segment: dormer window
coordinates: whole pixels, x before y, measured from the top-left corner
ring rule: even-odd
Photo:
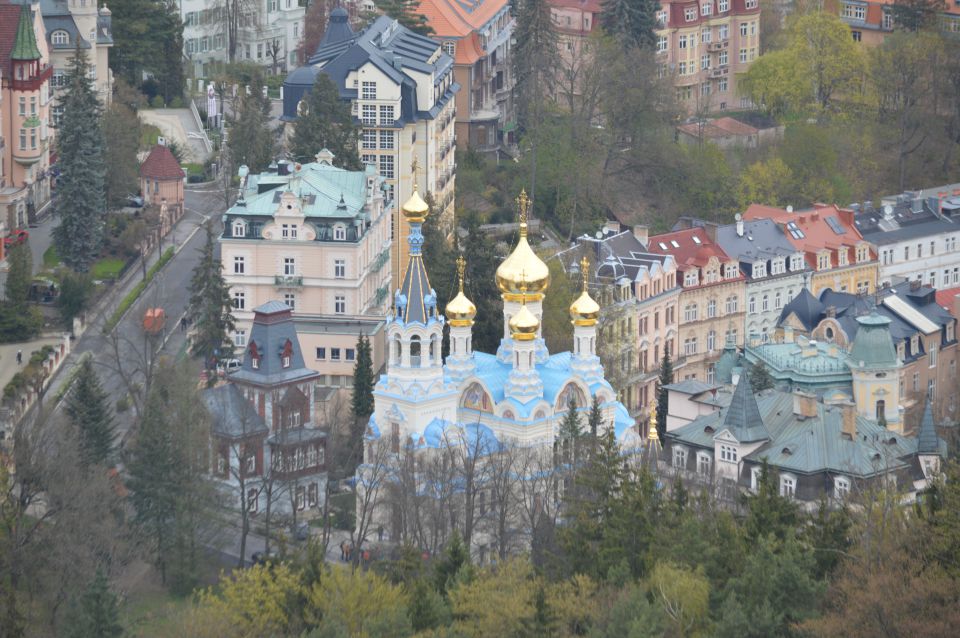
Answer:
[[[684,275],[684,286],[693,286],[697,285],[698,278],[696,270],[687,271]]]
[[[845,246],[844,248],[840,248],[837,252],[838,258],[838,266],[846,266],[848,262],[848,250]]]
[[[254,369],[259,369],[260,365],[260,361],[259,357],[252,357],[251,360],[251,367]]]
[[[817,260],[818,266],[818,270],[826,270],[830,268],[830,256],[828,252],[824,252],[819,254]]]
[[[282,368],[290,368],[292,360],[293,348],[291,341],[287,339],[282,350],[280,354]]]
[[[64,30],[56,30],[51,35],[51,40],[52,44],[57,45],[69,45],[69,34]]]
[[[346,228],[342,225],[336,225],[334,228],[334,241],[346,241]]]
[[[235,220],[232,225],[232,233],[233,237],[246,237],[246,223],[242,220]]]
[[[793,255],[791,258],[791,262],[790,269],[793,271],[799,271],[803,269],[803,255]]]
[[[298,224],[281,224],[281,237],[284,239],[290,239],[294,240],[298,238]]]
[[[281,359],[282,367],[285,368],[289,368],[291,364],[291,357],[287,356],[283,356]]]
[[[766,276],[766,262],[761,261],[755,263],[753,269],[753,278],[755,279],[762,278]]]

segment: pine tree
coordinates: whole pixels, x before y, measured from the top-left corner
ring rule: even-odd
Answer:
[[[769,389],[774,387],[774,379],[769,370],[762,361],[758,361],[750,366],[749,375],[751,386],[755,392]]]
[[[609,35],[616,37],[624,46],[642,48],[653,51],[656,43],[656,31],[658,24],[655,13],[660,9],[660,3],[655,0],[604,0],[602,4],[601,23],[605,32]]]
[[[85,54],[78,46],[69,64],[67,89],[60,101],[64,111],[57,134],[60,172],[54,209],[60,218],[60,224],[54,229],[53,238],[62,262],[77,272],[87,272],[101,250],[104,233],[105,197],[104,178],[103,137],[101,129],[101,110],[89,72],[90,67]]]
[[[23,239],[10,246],[7,258],[9,268],[5,285],[5,302],[18,311],[22,311],[27,307],[29,294],[32,281],[32,255],[28,239]]]
[[[429,24],[426,16],[418,12],[419,4],[419,0],[376,0],[374,4],[386,15],[397,20],[402,25],[413,31],[422,35],[430,35],[434,33],[434,29]]]
[[[452,587],[455,579],[460,571],[471,564],[469,550],[464,543],[458,530],[454,530],[449,542],[442,556],[434,566],[434,580],[436,589],[445,596],[448,589]]]
[[[673,383],[673,368],[669,351],[665,348],[663,357],[661,361],[657,395],[657,434],[662,442],[666,432],[666,423],[668,412],[669,391],[665,387]]]
[[[594,394],[592,403],[588,418],[588,428],[590,436],[595,440],[597,437],[603,422],[603,415],[599,398],[596,394]]]
[[[781,496],[778,483],[778,474],[764,461],[761,467],[756,494],[747,495],[744,499],[749,513],[743,526],[748,539],[753,540],[772,534],[781,540],[794,533],[800,520],[800,513],[797,505],[787,497]]]
[[[362,332],[356,345],[356,360],[354,369],[353,386],[351,401],[351,410],[353,418],[352,443],[351,449],[356,451],[356,457],[360,456],[362,449],[362,441],[368,420],[373,411],[374,403],[373,395],[374,381],[374,373],[372,367],[372,359],[370,341]],[[359,462],[359,457],[355,461]]]
[[[229,335],[235,328],[229,288],[222,274],[222,264],[215,254],[212,228],[208,223],[206,242],[202,250],[201,259],[193,271],[189,288],[190,298],[187,314],[194,327],[195,332],[191,347],[191,353],[195,356],[202,356],[209,367],[218,359],[228,358],[234,349]]]
[[[477,313],[472,331],[472,342],[475,350],[488,352],[494,352],[498,348],[502,335],[503,308],[500,294],[495,281],[490,275],[499,266],[495,242],[489,234],[481,232],[479,220],[476,214],[461,215],[469,237],[463,244],[464,257],[467,262],[465,276],[465,292],[477,308]],[[451,269],[451,279],[455,271]],[[444,250],[443,246],[435,250]]]
[[[183,58],[183,28],[178,5],[170,0],[125,0],[110,7],[112,12],[112,32],[114,44],[109,57],[109,65],[118,78],[123,78],[130,86],[139,87],[143,82],[144,73],[151,75],[166,103],[181,95],[185,84]]]
[[[252,173],[259,173],[267,167],[273,158],[276,139],[270,127],[270,101],[263,96],[263,81],[258,72],[251,83],[249,95],[242,91],[239,97],[236,112],[236,118],[230,130],[229,146],[234,166],[246,165]]]
[[[119,604],[117,596],[110,590],[109,583],[102,569],[98,568],[95,578],[68,614],[68,620],[66,624],[66,638],[109,638],[123,635],[123,628],[119,620]]]
[[[291,152],[297,161],[306,163],[314,161],[315,155],[325,148],[335,155],[334,163],[339,167],[352,170],[359,170],[361,166],[358,150],[359,129],[354,123],[349,102],[341,100],[338,88],[326,73],[319,73],[312,88],[306,96],[306,112],[300,115],[295,123]]]
[[[92,363],[92,359],[88,358],[83,360],[67,399],[65,409],[72,422],[77,427],[81,456],[85,463],[107,465],[114,448],[115,428],[107,394],[103,389]]]

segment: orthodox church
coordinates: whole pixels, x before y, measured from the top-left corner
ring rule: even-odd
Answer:
[[[465,440],[477,446],[476,453],[495,450],[509,439],[522,446],[552,445],[572,400],[585,421],[594,395],[600,399],[606,427],[612,427],[619,442],[635,448],[640,444],[633,421],[605,377],[596,349],[599,306],[589,295],[585,278],[581,295],[569,307],[574,330],[572,351],[550,354],[542,335],[543,302],[551,280],[547,265],[532,251],[527,239],[527,211],[530,203],[524,191],[517,200],[520,218],[520,238],[512,252],[500,265],[494,275],[503,300],[503,336],[496,353],[474,351],[471,333],[477,310],[463,291],[464,259],[458,259],[459,291],[441,313],[423,261],[424,239],[420,229],[430,210],[414,186],[414,192],[401,209],[409,225],[409,261],[386,324],[387,366],[374,388],[375,406],[367,431],[367,441],[389,442],[394,452],[411,444],[416,449],[438,448]],[[444,362],[441,355],[444,324],[449,323],[449,353]]]

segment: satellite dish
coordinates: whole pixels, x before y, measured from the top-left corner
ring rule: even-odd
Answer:
[[[601,231],[597,231],[595,235],[595,238],[598,239],[602,239],[603,235]]]

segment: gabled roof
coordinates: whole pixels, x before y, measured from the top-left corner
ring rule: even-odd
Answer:
[[[242,391],[231,382],[217,387],[206,389],[201,393],[211,417],[211,430],[214,435],[229,438],[245,438],[250,436],[267,434],[268,428],[266,424],[251,402],[244,397]]]
[[[480,43],[478,33],[472,32],[457,42],[455,46],[455,55],[454,60],[456,64],[465,65],[471,65],[475,63],[486,55]]]
[[[720,246],[711,241],[704,229],[697,227],[654,236],[649,239],[648,248],[650,252],[674,256],[679,270],[702,267],[709,261],[710,257],[715,257],[722,263],[730,261],[729,257]]]
[[[748,374],[741,374],[722,423],[724,429],[728,429],[737,439],[741,443],[749,443],[768,440],[770,436],[761,417],[756,397],[752,389]]]
[[[811,293],[808,288],[803,287],[795,297],[784,308],[781,313],[778,323],[781,323],[792,314],[801,322],[807,331],[813,330],[821,319],[824,311],[824,304]]]
[[[798,252],[791,242],[786,238],[781,227],[769,218],[743,221],[743,235],[737,235],[737,224],[731,224],[717,227],[716,243],[729,255],[738,259],[743,262],[750,262],[770,259],[774,257],[788,257]]]
[[[935,294],[936,303],[940,306],[947,309],[948,311],[952,312],[954,308],[954,303],[955,299],[960,292],[960,287],[945,289],[936,291]]]
[[[743,220],[770,219],[782,226],[785,237],[798,250],[805,251],[808,264],[812,267],[816,267],[816,252],[828,248],[832,253],[841,247],[852,248],[864,240],[854,221],[853,210],[841,209],[835,205],[816,204],[813,209],[793,212],[773,207],[753,204],[743,214]],[[831,264],[834,268],[839,265],[833,256]]]
[[[151,151],[140,167],[140,176],[156,179],[183,179],[185,174],[178,161],[168,147],[158,144]]]
[[[436,37],[463,37],[483,27],[507,5],[507,0],[421,0],[417,11],[427,17],[428,24],[433,28]]]

